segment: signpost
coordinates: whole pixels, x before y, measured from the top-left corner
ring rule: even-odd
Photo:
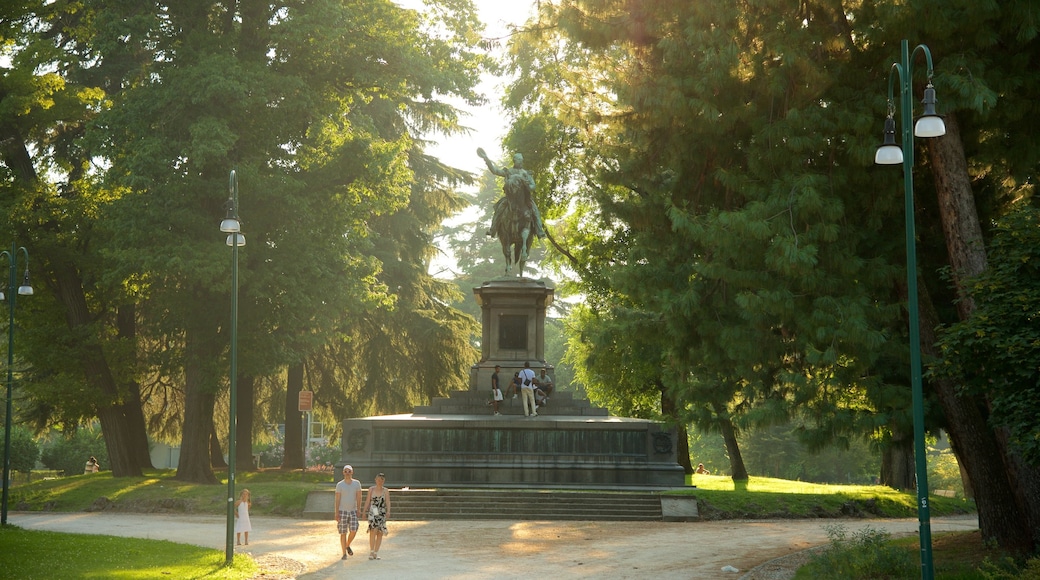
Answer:
[[[313,406],[313,391],[303,390],[299,391],[298,406],[298,411],[305,414],[302,421],[303,434],[302,435],[303,469],[301,473],[305,474],[307,470],[307,453],[311,414]]]
[[[298,410],[301,412],[311,412],[313,404],[313,391],[308,391],[304,390],[299,392]]]

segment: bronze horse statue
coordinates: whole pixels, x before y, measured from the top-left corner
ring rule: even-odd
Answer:
[[[523,157],[518,153],[513,156],[514,164],[512,168],[501,168],[494,165],[482,149],[478,148],[477,153],[486,163],[491,172],[505,178],[503,190],[504,196],[496,202],[491,227],[487,233],[499,238],[505,260],[505,273],[508,275],[514,264],[518,266],[517,275],[522,276],[534,238],[544,236],[539,213],[533,201],[534,179],[530,172],[523,168]]]
[[[496,217],[493,221],[492,234],[498,237],[505,260],[505,274],[509,274],[513,265],[517,265],[517,275],[522,276],[535,236],[536,238],[534,216],[530,209],[522,206],[518,207],[507,197],[503,197],[496,203],[495,210]]]

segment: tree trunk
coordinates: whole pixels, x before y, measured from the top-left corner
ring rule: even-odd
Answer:
[[[135,380],[131,380],[127,386],[128,390],[122,408],[122,413],[127,419],[127,425],[130,432],[132,449],[130,450],[138,464],[143,468],[153,468],[150,454],[147,435],[147,430],[142,406],[143,402],[140,390],[140,384]],[[136,307],[131,304],[122,306],[117,309],[117,332],[120,339],[132,341],[136,348]]]
[[[660,381],[657,381],[657,386],[661,393],[661,399],[662,415],[676,426],[677,441],[676,446],[677,462],[684,468],[684,472],[688,475],[693,473],[693,469],[690,456],[688,435],[686,425],[679,419],[674,398],[668,395],[664,386]]]
[[[87,383],[96,392],[101,394],[96,411],[105,440],[109,463],[114,477],[141,477],[141,465],[133,450],[133,436],[120,401],[119,390],[101,347],[93,341],[78,351]],[[93,322],[86,300],[79,274],[73,265],[68,263],[56,263],[51,261],[59,302],[64,306],[67,324],[74,331]]]
[[[216,360],[216,322],[207,320],[188,321],[185,333],[185,404],[180,455],[175,479],[196,483],[213,484],[218,483],[210,465],[210,440],[214,430],[213,413],[215,405],[216,377],[205,370],[212,367],[212,361]]]
[[[935,181],[938,207],[949,259],[958,296],[957,309],[960,320],[967,320],[975,310],[974,302],[963,286],[963,281],[984,271],[987,263],[983,236],[977,213],[958,123],[956,115],[951,113],[945,117],[947,132],[944,137],[927,140],[927,150]]]
[[[211,421],[212,430],[209,439],[209,458],[210,466],[215,469],[226,469],[230,466],[224,458],[224,450],[220,442],[220,437],[216,430],[215,421]]]
[[[731,476],[734,481],[747,481],[749,478],[738,444],[735,430],[726,410],[719,405],[715,405],[715,410],[718,417],[717,421],[729,456],[731,468]]]
[[[256,471],[256,466],[253,460],[252,441],[254,414],[254,394],[255,382],[254,377],[240,375],[237,381],[236,412],[237,421],[236,436],[236,471]]]
[[[298,410],[299,394],[302,390],[304,373],[302,364],[289,366],[287,376],[287,388],[285,414],[285,421],[284,452],[282,469],[302,469],[304,465],[302,425],[301,415]]]
[[[1004,463],[1005,456],[994,431],[987,423],[984,403],[976,398],[959,396],[955,383],[949,380],[933,380],[928,383],[935,391],[946,417],[946,429],[959,462],[969,474],[974,490],[981,534],[985,540],[995,540],[1000,546],[1012,550],[1028,550],[1032,543],[1032,533],[1024,516],[1025,510],[1015,492],[1015,483]],[[934,329],[940,324],[928,291],[920,292],[921,330],[921,352],[928,358],[939,358]]]
[[[915,466],[914,462],[913,443],[912,439],[893,431],[893,437],[889,444],[883,449],[880,479],[880,483],[898,490],[907,490],[916,489]]]
[[[983,537],[996,539],[1001,546],[1009,549],[1030,551],[1035,543],[1031,530],[1040,527],[1040,484],[1035,484],[1037,469],[1024,466],[1000,429],[996,433],[988,424],[988,403],[981,397],[958,395],[955,384],[948,380],[938,380],[934,385],[947,417],[953,447],[972,482]],[[958,290],[958,317],[966,321],[975,311],[974,303],[964,290],[964,281],[986,269],[985,249],[956,114],[948,114],[945,120],[947,132],[944,137],[927,140],[929,160],[935,180],[939,211],[954,281]],[[928,296],[928,317],[930,324],[922,324],[922,348],[929,355],[938,357],[933,329],[940,323]]]

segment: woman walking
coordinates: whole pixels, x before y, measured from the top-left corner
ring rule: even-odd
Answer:
[[[369,488],[364,512],[368,514],[368,528],[370,547],[369,560],[377,560],[381,559],[378,554],[383,536],[388,533],[386,523],[390,508],[390,501],[388,490],[385,486],[385,477],[384,473],[378,473],[375,478],[375,485]]]

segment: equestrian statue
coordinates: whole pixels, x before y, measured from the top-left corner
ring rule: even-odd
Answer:
[[[521,277],[535,237],[544,237],[545,233],[542,224],[541,218],[533,197],[535,183],[531,173],[523,168],[523,156],[517,152],[513,157],[513,167],[498,167],[488,157],[482,148],[478,148],[477,153],[485,162],[492,173],[504,178],[503,195],[495,204],[492,224],[486,235],[497,236],[500,241],[505,259],[505,272],[507,276],[514,264],[518,266],[517,273]]]

